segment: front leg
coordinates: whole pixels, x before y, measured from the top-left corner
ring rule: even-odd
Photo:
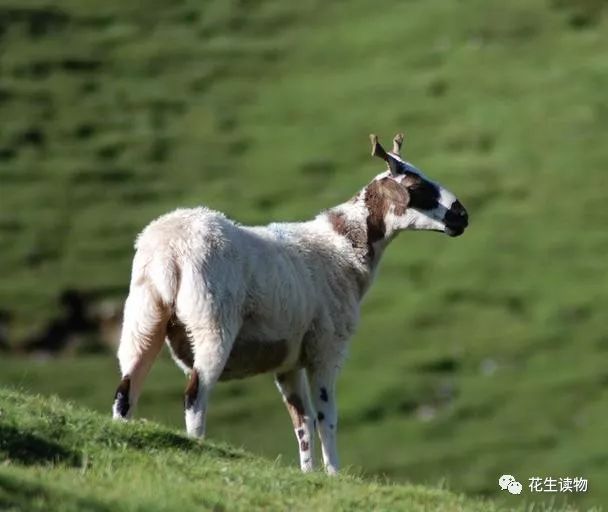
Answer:
[[[298,443],[300,462],[300,466],[303,472],[310,472],[314,469],[313,454],[314,412],[311,407],[308,387],[304,370],[299,369],[276,375],[275,382],[282,396],[291,418]]]
[[[319,435],[322,447],[322,451],[325,468],[328,474],[332,475],[337,473],[339,466],[337,447],[337,407],[335,393],[335,386],[337,375],[339,370],[337,366],[319,368],[313,367],[308,369],[308,373],[314,408],[317,412],[317,422]]]

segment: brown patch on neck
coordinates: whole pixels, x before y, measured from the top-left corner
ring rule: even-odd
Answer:
[[[335,232],[340,235],[345,237],[355,249],[364,248],[366,244],[366,236],[362,228],[358,224],[349,223],[344,213],[342,212],[330,210],[327,214],[329,222],[330,222]]]
[[[327,217],[333,229],[337,234],[346,238],[364,263],[367,261],[367,255],[368,251],[366,229],[361,223],[353,220],[349,220],[343,211],[331,210],[327,212]],[[357,272],[354,274],[359,294],[362,295],[368,283],[367,276]]]
[[[385,238],[386,234],[386,230],[385,217],[393,205],[395,215],[403,215],[406,211],[409,200],[409,195],[405,187],[390,178],[384,178],[380,180],[375,180],[369,184],[365,191],[365,204],[368,210],[368,216],[366,221],[367,227],[367,241],[368,255],[371,261],[374,257],[374,251],[373,244]]]

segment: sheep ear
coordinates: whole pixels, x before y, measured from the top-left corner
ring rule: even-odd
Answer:
[[[370,134],[370,139],[372,146],[372,156],[376,156],[386,161],[392,174],[399,174],[402,165],[401,162],[385,151],[385,150],[378,141],[378,137],[374,134]]]

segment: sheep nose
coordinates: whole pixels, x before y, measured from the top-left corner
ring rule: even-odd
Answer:
[[[466,210],[461,203],[457,200],[455,200],[448,211],[445,216],[445,224],[452,228],[458,228],[463,229],[468,226],[468,214]]]

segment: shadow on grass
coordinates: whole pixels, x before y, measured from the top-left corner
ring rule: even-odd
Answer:
[[[108,512],[116,509],[93,499],[80,498],[69,493],[55,490],[17,478],[4,475],[0,475],[0,510],[26,510],[30,512],[42,511],[47,512],[54,510],[71,511]]]
[[[80,457],[79,453],[65,448],[59,444],[29,433],[20,431],[15,427],[7,425],[0,425],[0,458],[3,458],[26,465],[30,465],[44,463],[59,463],[72,466],[76,466],[80,464]]]
[[[130,448],[138,450],[163,449],[170,449],[182,451],[201,452],[214,456],[229,459],[242,459],[244,455],[232,450],[212,445],[200,440],[191,439],[179,434],[167,431],[159,431],[135,430],[131,431],[123,431],[117,440],[125,443]],[[128,430],[130,425],[127,424],[123,426]]]

